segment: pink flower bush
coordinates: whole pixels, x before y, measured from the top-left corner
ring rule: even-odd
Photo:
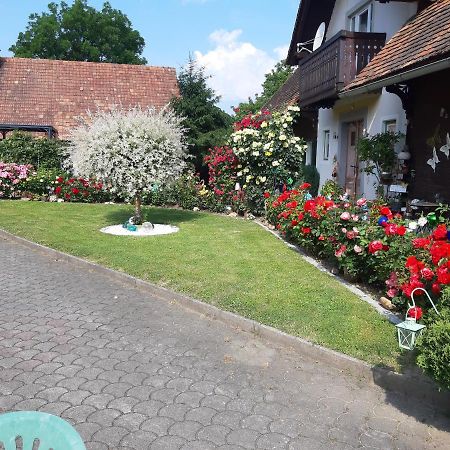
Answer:
[[[20,185],[22,181],[27,179],[29,175],[31,175],[33,168],[31,165],[23,165],[12,163],[6,163],[0,162],[0,198],[14,198],[20,196]]]

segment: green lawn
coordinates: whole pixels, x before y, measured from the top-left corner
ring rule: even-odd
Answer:
[[[385,364],[398,368],[397,359],[398,353],[394,328],[367,304],[351,293],[332,278],[307,263],[296,253],[256,224],[248,221],[199,212],[152,208],[145,209],[146,218],[156,223],[170,223],[180,227],[180,232],[170,235],[140,238],[105,235],[98,230],[104,226],[123,222],[132,215],[132,207],[123,205],[99,205],[10,201],[0,201],[0,227],[15,234],[54,248],[67,252],[192,296],[225,309],[375,364]]]

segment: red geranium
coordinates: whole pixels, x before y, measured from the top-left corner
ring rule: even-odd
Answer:
[[[62,190],[61,186],[57,186],[55,189],[55,194],[59,195],[60,194]]]
[[[286,207],[290,209],[294,209],[298,206],[298,202],[297,201],[293,201],[291,202],[286,204]]]
[[[442,240],[447,239],[447,229],[445,225],[444,224],[440,224],[434,231],[432,235],[435,240]]]
[[[439,283],[435,282],[436,283],[433,283],[431,288],[434,295],[440,295],[441,291],[441,287]]]
[[[264,192],[264,198],[268,199],[269,197],[270,199],[270,195],[271,196],[269,192]]]
[[[315,208],[315,201],[313,200],[307,200],[304,205],[304,211],[309,212],[313,211]]]
[[[385,226],[385,233],[387,236],[396,235],[398,230],[397,225],[394,223],[387,223]]]
[[[422,310],[419,306],[415,306],[408,311],[408,317],[414,318],[416,320],[420,320],[423,315],[423,311]]]
[[[380,213],[382,216],[386,216],[388,219],[392,219],[393,215],[391,211],[388,207],[385,206],[380,208]]]
[[[77,188],[73,188],[71,189],[73,194],[75,195],[79,194],[79,189]]]
[[[426,238],[416,238],[412,240],[413,246],[416,249],[426,248],[430,243],[430,239]]]
[[[306,190],[310,188],[311,186],[311,184],[305,182],[305,183],[302,184],[299,188],[299,189],[304,190]]]
[[[306,235],[311,233],[311,228],[309,227],[302,227],[301,232],[302,230],[302,233]]]
[[[406,234],[407,228],[404,226],[402,225],[397,227],[397,235],[402,236],[404,236]]]
[[[432,270],[426,267],[422,268],[424,269],[421,269],[420,273],[423,278],[429,281],[432,280],[435,274],[434,273]]]
[[[376,240],[369,243],[368,249],[369,253],[374,254],[379,251],[383,249],[383,244],[380,240]]]

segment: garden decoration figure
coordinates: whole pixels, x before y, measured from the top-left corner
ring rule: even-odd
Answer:
[[[415,288],[411,294],[412,306],[408,305],[405,320],[397,325],[399,347],[409,350],[413,350],[417,339],[425,327],[425,325],[417,323],[422,314],[421,309],[415,306],[414,293],[419,290],[423,291],[428,298],[437,314],[440,315],[427,291],[422,288]]]

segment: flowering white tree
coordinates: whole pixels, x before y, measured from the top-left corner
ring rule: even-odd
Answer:
[[[134,200],[135,208],[134,223],[142,223],[141,200],[142,194],[151,190],[153,186],[163,184],[177,178],[184,169],[187,146],[185,140],[185,131],[181,125],[181,119],[168,109],[157,111],[153,109],[143,110],[139,108],[128,110],[115,109],[107,112],[88,113],[88,117],[71,133],[69,155],[69,161],[76,175],[87,177],[93,176],[103,181],[113,192]]]

